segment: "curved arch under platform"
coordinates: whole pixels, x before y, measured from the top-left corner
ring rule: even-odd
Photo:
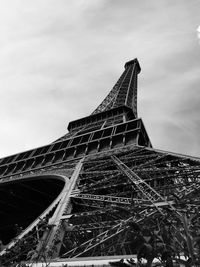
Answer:
[[[42,233],[38,226],[44,224],[44,218],[50,217],[58,204],[62,194],[62,192],[68,183],[69,179],[66,177],[59,175],[34,175],[36,176],[25,177],[18,179],[0,183],[0,212],[1,216],[0,225],[0,239],[4,245],[5,248],[10,249],[15,246],[15,244],[25,236],[32,232],[36,226],[38,231],[36,234],[38,240]],[[5,255],[5,250],[0,253]]]

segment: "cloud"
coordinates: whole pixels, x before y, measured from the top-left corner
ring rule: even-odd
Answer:
[[[200,24],[197,29],[197,36],[200,41]]]

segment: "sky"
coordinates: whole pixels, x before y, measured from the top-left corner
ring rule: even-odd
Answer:
[[[67,132],[68,122],[91,114],[106,96],[120,76],[124,69],[124,62],[138,57],[142,70],[138,78],[138,115],[142,118],[154,148],[196,156],[200,156],[200,21],[200,0],[179,0],[173,1],[163,0],[41,0],[28,1],[24,0],[0,0],[0,121],[1,125],[0,138],[0,157],[6,156],[53,142]]]

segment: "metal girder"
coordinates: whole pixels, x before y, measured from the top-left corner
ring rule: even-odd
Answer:
[[[130,198],[119,197],[107,195],[100,195],[86,194],[76,193],[76,191],[74,192],[72,192],[71,197],[74,198],[90,200],[101,201],[105,202],[114,203],[130,205],[132,203],[132,199]]]
[[[69,231],[72,232],[86,231],[90,230],[92,231],[101,229],[106,230],[104,229],[110,228],[117,224],[121,222],[121,220],[105,220],[107,221],[97,222],[89,223],[85,224],[73,225]]]
[[[129,222],[133,221],[136,223],[140,223],[148,218],[149,218],[154,215],[157,211],[151,209],[149,210],[146,209],[139,213],[135,216],[134,217],[130,217],[126,220],[122,220],[121,222],[110,229],[109,229],[89,240],[83,243],[79,246],[63,254],[62,257],[70,257],[68,258],[74,257],[78,257],[91,250],[98,246],[104,242],[112,238],[126,230],[126,228]]]
[[[98,201],[107,202],[117,204],[121,204],[130,205],[134,203],[132,202],[136,202],[141,205],[145,207],[150,207],[157,206],[155,207],[167,206],[171,205],[175,203],[174,201],[168,201],[166,202],[165,200],[161,201],[155,201],[153,204],[149,201],[144,200],[146,199],[132,198],[128,198],[113,196],[107,195],[103,195],[85,194],[77,193],[76,189],[75,192],[72,192],[71,197],[77,199],[91,200]]]
[[[90,216],[94,216],[98,215],[103,214],[106,212],[108,212],[112,209],[108,208],[106,210],[106,208],[103,210],[99,210],[89,211],[77,213],[71,214],[65,214],[64,212],[61,218],[62,219],[66,219],[73,218],[82,217],[86,216],[86,217]]]
[[[115,156],[111,156],[111,157],[113,161],[117,166],[120,171],[128,177],[139,190],[145,198],[149,200],[153,205],[155,203],[153,202],[164,201],[165,201],[165,199],[143,180],[134,172],[129,168],[121,161]]]
[[[62,239],[64,235],[64,233],[62,229],[61,222],[62,215],[63,215],[65,210],[68,210],[68,212],[71,212],[71,206],[70,197],[72,190],[74,190],[76,186],[78,181],[79,175],[83,166],[84,158],[83,158],[78,162],[70,180],[68,184],[67,184],[62,192],[62,195],[61,200],[58,206],[53,215],[49,221],[49,225],[53,227],[47,230],[45,234],[44,233],[45,238],[41,244],[39,244],[39,250],[40,250],[48,244],[48,249],[45,253],[49,258],[49,255],[54,256],[58,253],[58,250],[57,245],[58,247],[57,241]]]
[[[181,190],[177,190],[177,192],[176,192],[178,197],[181,198],[187,198],[192,194],[195,192],[200,190],[200,183],[196,184],[198,183],[194,183],[192,184],[188,187],[185,187]]]
[[[122,84],[126,78],[126,77],[128,74],[129,73],[125,70],[115,85],[103,101],[95,110],[92,114],[92,115],[106,110],[109,108],[110,109],[114,106],[117,95],[120,89]]]

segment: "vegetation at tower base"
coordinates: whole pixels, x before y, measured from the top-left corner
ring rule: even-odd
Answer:
[[[187,266],[194,265],[199,266],[200,240],[200,159],[192,157],[154,149],[141,119],[137,117],[137,76],[140,71],[139,62],[135,59],[126,63],[124,72],[108,95],[91,115],[69,123],[68,130],[69,132],[51,144],[4,158],[0,160],[0,212],[1,216],[0,227],[1,250],[0,255],[0,266],[16,266],[20,263],[29,263],[42,262],[47,265],[51,261],[58,259],[67,259],[84,257],[107,256],[130,256],[136,254],[140,265],[141,258],[147,258],[147,266],[151,266],[153,259],[158,258],[162,264],[172,264],[172,260],[179,262],[185,258]],[[119,262],[113,265],[126,267],[125,263]]]

